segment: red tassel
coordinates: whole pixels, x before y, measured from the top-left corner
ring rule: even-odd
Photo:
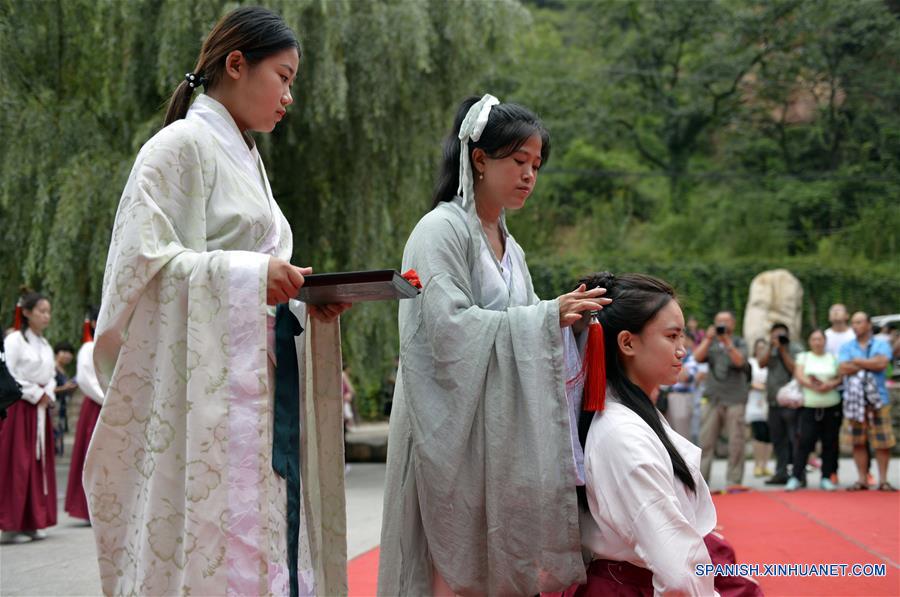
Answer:
[[[584,363],[583,367],[585,380],[582,409],[586,411],[603,411],[605,407],[606,383],[605,349],[603,329],[601,324],[593,318],[589,326],[587,345],[585,350]]]
[[[83,324],[83,328],[82,343],[87,343],[93,341],[92,332],[92,328],[90,318],[86,317]]]
[[[411,269],[406,272],[400,275],[405,279],[414,287],[421,290],[422,286],[419,278],[415,269]]]
[[[21,330],[22,324],[22,308],[20,303],[17,303],[15,309],[13,326],[15,330]]]

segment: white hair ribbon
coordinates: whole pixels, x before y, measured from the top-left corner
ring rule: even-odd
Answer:
[[[462,207],[467,207],[469,201],[474,201],[474,182],[473,171],[469,156],[469,140],[478,142],[488,121],[491,108],[500,103],[497,98],[489,94],[486,94],[469,109],[460,127],[459,135],[460,145],[460,164],[458,193],[462,198]]]

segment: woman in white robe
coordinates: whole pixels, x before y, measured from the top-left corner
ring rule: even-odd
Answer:
[[[582,497],[582,543],[592,556],[586,584],[566,591],[566,595],[595,596],[612,594],[669,595],[757,594],[758,586],[748,579],[697,574],[697,570],[714,562],[711,553],[730,549],[725,541],[710,534],[716,525],[716,513],[710,492],[700,472],[700,449],[670,427],[651,399],[660,385],[671,385],[678,379],[687,352],[684,346],[684,318],[671,286],[659,279],[639,274],[613,275],[605,272],[582,280],[583,284],[604,286],[613,303],[596,316],[602,327],[606,381],[605,407],[597,413],[583,412],[580,424],[584,443],[585,491]]]
[[[343,533],[343,493],[309,514],[311,489],[304,475],[297,559],[288,559],[286,482],[273,471],[274,305],[293,298],[310,269],[291,266],[292,240],[290,227],[273,198],[257,148],[248,131],[271,132],[292,103],[291,88],[299,63],[297,38],[278,16],[260,7],[235,9],[218,22],[203,44],[194,73],[189,73],[173,95],[164,127],[140,151],[119,204],[111,240],[94,352],[98,377],[109,386],[85,464],[84,485],[96,538],[103,588],[105,594],[202,595],[325,594],[345,591],[342,565],[319,553],[335,543],[320,533]],[[332,321],[345,306],[337,305],[310,311],[316,317]],[[192,92],[201,86],[207,91],[190,105]],[[334,432],[339,439],[339,392]],[[341,475],[342,463],[333,462],[334,477]]]
[[[69,473],[64,506],[66,512],[73,517],[89,521],[90,517],[87,501],[82,482],[85,456],[97,422],[104,399],[104,393],[97,378],[93,360],[94,343],[91,338],[79,348],[76,360],[76,377],[78,385],[78,391],[82,396],[82,404],[79,414],[71,456]],[[86,322],[88,337],[92,338],[96,323],[97,312],[93,310],[91,321]]]
[[[563,588],[583,577],[575,489],[577,479],[565,382],[563,328],[580,319],[580,311],[602,308],[599,290],[580,290],[543,302],[535,295],[523,252],[507,229],[504,210],[522,208],[549,153],[549,134],[537,118],[521,106],[499,103],[490,95],[465,100],[458,111],[452,135],[448,139],[434,207],[415,227],[404,250],[403,269],[415,269],[424,287],[418,298],[400,303],[400,357],[391,418],[378,585],[379,595],[530,594]]]
[[[34,540],[46,537],[44,529],[57,523],[57,504],[52,422],[49,410],[55,402],[55,362],[53,350],[43,335],[51,320],[51,306],[49,300],[40,293],[26,292],[21,299],[22,326],[20,330],[15,331],[4,339],[6,362],[9,372],[22,387],[22,397],[8,408],[6,419],[0,421],[0,542],[12,543],[21,532]]]

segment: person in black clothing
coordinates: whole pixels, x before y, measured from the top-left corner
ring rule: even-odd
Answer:
[[[769,485],[785,485],[790,477],[788,467],[792,462],[797,448],[797,409],[780,406],[776,400],[777,391],[794,377],[795,358],[801,351],[800,347],[791,342],[788,327],[782,323],[774,323],[771,329],[769,350],[759,358],[759,367],[767,367],[766,393],[769,406],[768,424],[776,460],[776,468],[774,476],[764,482]]]
[[[68,432],[67,408],[68,400],[77,388],[77,384],[74,378],[69,378],[67,368],[73,360],[75,350],[69,342],[59,342],[54,347],[56,373],[55,375],[57,385],[55,391],[57,402],[57,423],[54,427],[54,444],[57,455],[63,455],[63,441],[64,433]]]

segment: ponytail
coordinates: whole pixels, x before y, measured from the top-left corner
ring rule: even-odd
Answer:
[[[169,101],[164,123],[164,127],[177,120],[184,119],[190,106],[193,90],[186,81],[182,81],[176,88]]]

